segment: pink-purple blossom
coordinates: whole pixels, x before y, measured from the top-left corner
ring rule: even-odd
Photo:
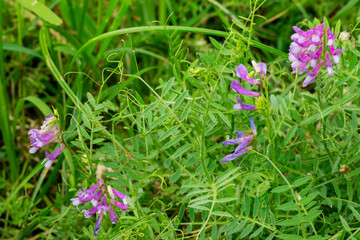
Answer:
[[[251,61],[254,68],[256,72],[257,73],[258,73],[260,78],[263,79],[265,76],[267,72],[267,65],[264,63],[263,62],[257,63],[255,61]]]
[[[57,149],[52,153],[51,154],[47,151],[45,151],[45,153],[46,157],[42,163],[45,163],[45,167],[48,168],[50,168],[53,162],[64,149],[65,147],[64,143],[62,146],[61,144],[61,147]]]
[[[326,58],[325,67],[327,68],[328,72],[328,73],[331,77],[333,74],[333,62],[331,60],[328,52],[326,52],[325,60]]]
[[[253,134],[251,135],[247,135],[239,131],[235,132],[238,138],[226,140],[221,144],[226,145],[232,145],[239,144],[234,151],[234,152],[224,157],[221,161],[222,162],[228,162],[233,160],[247,152],[253,149],[253,146],[248,146],[251,141],[255,138],[253,137],[257,135],[256,125],[255,127],[254,119],[250,117],[250,124]]]
[[[238,93],[242,95],[246,95],[256,97],[258,97],[262,94],[255,92],[254,92],[250,90],[243,88],[240,82],[236,80],[233,80],[233,82],[231,84],[232,89]]]
[[[329,46],[330,52],[331,54],[335,63],[339,63],[339,55],[345,50],[343,49],[335,49],[333,45],[331,45]]]
[[[328,39],[327,43],[330,47],[330,45],[334,45],[335,41],[335,38],[337,34],[333,34],[329,28],[327,28],[327,35]]]
[[[254,61],[252,61],[252,64],[255,70],[255,72],[248,73],[248,71],[246,67],[242,64],[236,67],[236,76],[252,84],[256,85],[260,85],[261,81],[265,76],[267,72],[267,67],[265,63],[257,63]],[[243,88],[241,83],[237,80],[233,80],[231,84],[232,89],[238,93],[242,95],[245,95],[254,97],[258,97],[262,94],[256,92]],[[256,106],[254,105],[249,105],[243,104],[242,100],[238,97],[237,98],[238,103],[233,106],[235,110],[256,110]],[[260,77],[258,78],[260,79],[255,79],[254,76]]]
[[[321,61],[310,71],[307,69],[305,69],[305,71],[307,74],[307,76],[304,81],[303,86],[306,86],[314,82],[314,81],[318,74],[320,69],[324,62],[323,60],[319,60]]]
[[[32,154],[36,153],[39,149],[46,146],[51,143],[57,143],[62,142],[61,137],[62,132],[56,124],[57,118],[50,114],[47,116],[45,116],[45,120],[42,125],[40,129],[31,129],[28,133],[30,136],[31,147],[29,151]],[[49,151],[45,151],[46,157],[43,162],[46,168],[50,168],[53,162],[64,149],[65,145],[64,144],[52,153],[50,155]]]
[[[51,115],[45,116],[45,120],[42,125],[40,129],[31,129],[28,133],[30,136],[30,140],[32,148],[28,151],[32,154],[35,153],[39,149],[51,143],[56,142],[61,142],[61,133],[60,129],[56,126],[56,118],[54,117],[50,114]]]
[[[241,64],[235,69],[236,71],[236,76],[243,79],[244,80],[255,85],[260,85],[260,81],[255,79],[251,77],[248,77],[249,74],[246,68],[243,64]]]
[[[109,214],[112,224],[116,224],[116,223],[118,220],[118,218],[111,205],[109,207]]]
[[[339,55],[345,50],[341,49],[335,49],[335,39],[337,34],[333,34],[328,27],[325,34],[325,23],[323,23],[314,27],[308,31],[304,31],[295,26],[293,28],[296,33],[290,37],[294,41],[290,44],[289,55],[289,60],[293,69],[293,74],[297,72],[301,74],[305,72],[307,76],[302,86],[305,87],[313,82],[316,78],[324,62],[328,73],[331,77],[333,74],[333,63],[339,63]]]
[[[77,206],[83,203],[90,202],[94,206],[89,210],[86,209],[82,210],[85,218],[90,218],[94,215],[97,214],[98,217],[96,223],[94,231],[94,236],[98,236],[101,224],[102,224],[104,215],[108,212],[111,220],[112,224],[116,224],[118,220],[117,214],[114,210],[113,206],[127,212],[130,210],[126,209],[129,207],[128,202],[130,199],[128,196],[117,190],[108,185],[108,187],[103,186],[104,184],[104,180],[100,180],[100,181],[89,188],[90,189],[80,188],[78,191],[77,197],[71,199],[73,205]],[[115,201],[117,196],[122,202]],[[111,198],[108,202],[108,195]]]
[[[97,211],[98,210],[96,206],[93,207],[89,210],[84,209],[84,210],[81,211],[84,213],[84,217],[87,218],[89,218],[93,216]]]
[[[236,98],[238,102],[238,104],[236,104],[233,106],[235,110],[256,110],[256,106],[254,105],[249,105],[243,104],[240,98],[238,97],[236,97]]]
[[[99,187],[103,185],[104,181],[105,180],[100,180],[100,181],[89,188],[90,189],[80,188],[78,191],[77,198],[72,198],[71,200],[73,205],[76,206],[82,203],[88,202],[94,200],[99,201],[102,195],[102,193],[104,190],[104,188],[103,187],[100,191],[95,193],[99,188]],[[94,202],[93,206],[97,206],[97,202]],[[98,193],[100,192],[100,197],[99,199]]]

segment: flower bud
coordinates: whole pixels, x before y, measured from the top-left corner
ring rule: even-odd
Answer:
[[[109,194],[112,199],[115,199],[115,195],[114,194],[111,186],[109,184],[107,188]]]
[[[247,78],[252,78],[255,74],[255,72],[254,71],[250,72],[247,76]]]
[[[267,101],[265,97],[263,96],[261,96],[255,100],[255,105],[257,110],[258,109],[260,114],[263,114],[265,109],[266,109],[267,104],[266,101]]]

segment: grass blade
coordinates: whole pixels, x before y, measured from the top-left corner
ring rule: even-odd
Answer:
[[[12,181],[15,182],[17,178],[18,174],[18,164],[16,159],[15,150],[13,142],[13,136],[10,127],[9,115],[8,106],[8,102],[6,90],[5,76],[4,67],[3,56],[4,58],[3,52],[2,29],[0,31],[0,73],[1,71],[0,80],[0,128],[1,132],[6,148],[6,154],[7,152],[10,168],[10,173]],[[2,27],[2,20],[3,14],[1,14],[0,19],[0,27]],[[0,4],[0,9],[2,9],[3,0]]]
[[[43,60],[43,58],[40,54],[33,50],[22,46],[20,46],[16,44],[9,43],[5,43],[3,44],[3,48],[4,50],[20,52],[34,56],[39,58]]]
[[[24,7],[35,14],[43,19],[48,22],[52,24],[59,25],[62,23],[62,19],[61,19],[52,11],[45,5],[40,2],[33,0],[18,0],[19,3]]]

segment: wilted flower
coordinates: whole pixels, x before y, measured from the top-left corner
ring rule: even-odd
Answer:
[[[253,146],[251,146],[247,147],[249,143],[253,140],[255,135],[257,135],[257,132],[253,118],[250,118],[250,123],[253,134],[254,135],[249,135],[249,136],[239,131],[235,132],[238,138],[234,139],[227,140],[222,143],[224,145],[230,145],[239,144],[233,153],[226,156],[220,161],[223,162],[228,162],[233,160],[247,152],[253,149]]]
[[[345,175],[350,173],[351,171],[350,167],[345,164],[344,164],[340,166],[340,170],[339,171]]]
[[[341,41],[346,42],[350,40],[351,38],[351,33],[347,32],[341,32],[339,37]]]
[[[97,191],[104,183],[103,179],[99,181],[99,182],[88,189],[79,189],[78,193],[76,198],[71,199],[73,205],[78,206],[79,204],[91,201],[93,207],[89,210],[85,210],[87,209],[82,210],[85,218],[89,218],[96,214],[98,215],[94,231],[94,236],[98,235],[103,219],[103,217],[109,210],[109,214],[112,224],[116,224],[118,219],[116,214],[111,204],[116,207],[121,209],[124,211],[128,212],[128,203],[126,199],[130,200],[130,198],[124,194],[120,192],[108,185],[106,193],[105,191],[106,189],[104,185],[99,191]],[[115,200],[115,196],[121,199],[123,203],[121,203]],[[107,193],[110,197],[110,205],[108,202]],[[102,199],[100,203],[98,202]]]
[[[333,74],[333,63],[339,63],[339,55],[345,50],[341,49],[335,49],[334,45],[335,43],[335,38],[337,34],[333,34],[329,28],[326,29],[326,33],[327,41],[325,38],[325,33],[324,29],[325,25],[324,23],[316,26],[308,31],[304,31],[294,25],[293,29],[297,32],[290,37],[293,41],[290,45],[289,54],[289,58],[291,65],[293,69],[293,73],[299,72],[299,74],[306,72],[308,76],[306,78],[302,86],[305,87],[313,82],[317,76],[321,67],[325,61],[325,66],[328,71],[328,73],[331,77]],[[314,69],[309,70],[310,66]],[[332,56],[333,61],[331,60],[330,55]],[[327,46],[329,50],[325,50]]]

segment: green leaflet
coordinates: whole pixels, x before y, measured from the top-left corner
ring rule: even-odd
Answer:
[[[59,25],[62,23],[62,19],[61,19],[52,11],[46,6],[37,0],[17,0],[21,5],[30,11],[31,11],[40,17],[44,20],[50,23],[55,25]]]

